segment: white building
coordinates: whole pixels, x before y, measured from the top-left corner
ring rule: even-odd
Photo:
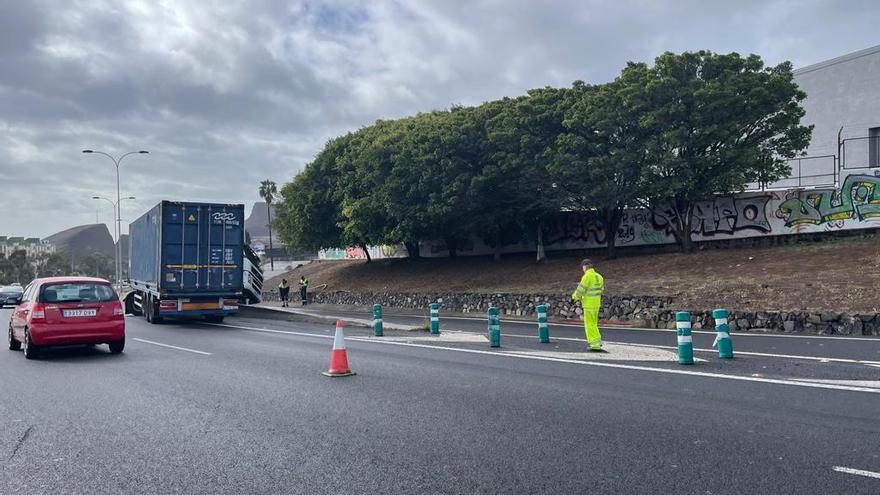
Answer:
[[[794,70],[795,81],[808,96],[803,103],[806,114],[801,123],[814,126],[812,139],[805,158],[792,161],[792,178],[779,183],[775,187],[824,186],[841,185],[849,175],[876,175],[880,170],[880,46],[875,46]]]
[[[0,253],[4,257],[8,257],[16,251],[25,251],[27,257],[32,258],[43,253],[51,253],[55,251],[54,246],[50,243],[42,241],[38,238],[12,237],[0,236]]]

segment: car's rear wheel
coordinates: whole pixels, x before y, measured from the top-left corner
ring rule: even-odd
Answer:
[[[125,344],[125,338],[119,340],[108,343],[111,354],[118,354],[123,352]]]
[[[24,355],[26,359],[36,359],[39,354],[39,347],[32,343],[31,338],[29,331],[25,328],[23,347]]]
[[[8,330],[8,338],[9,350],[16,351],[21,350],[21,342],[17,341],[14,337],[13,332],[11,324]]]

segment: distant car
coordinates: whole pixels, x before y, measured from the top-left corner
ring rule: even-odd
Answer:
[[[5,305],[18,305],[21,301],[23,290],[20,285],[12,285],[0,287],[0,309]]]
[[[110,352],[115,354],[123,352],[125,341],[125,324],[123,306],[109,281],[103,279],[84,277],[55,277],[35,280],[25,288],[21,303],[14,310],[9,324],[8,341],[10,350],[23,349],[26,359],[38,358],[40,350],[49,346],[88,344],[109,344]]]

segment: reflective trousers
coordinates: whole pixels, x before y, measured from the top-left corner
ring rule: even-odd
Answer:
[[[586,303],[582,303],[585,332],[586,339],[591,348],[597,349],[602,347],[603,343],[598,325],[598,320],[599,306],[594,303],[588,306]]]

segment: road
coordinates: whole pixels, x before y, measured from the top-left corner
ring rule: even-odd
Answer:
[[[550,351],[527,337],[515,338],[515,325],[505,325],[504,348],[494,351],[465,331],[480,322],[449,324],[443,341],[405,332],[386,332],[387,337],[371,338],[367,329],[348,328],[348,354],[356,376],[335,380],[318,374],[327,367],[332,329],[324,325],[238,318],[221,325],[170,322],[154,327],[137,318],[127,318],[128,343],[124,355],[110,355],[106,347],[53,349],[40,361],[26,361],[19,351],[0,354],[0,372],[3,378],[0,493],[798,493],[878,493],[880,465],[880,388],[870,388],[880,369],[864,363],[778,358],[781,368],[763,368],[773,358],[747,355],[721,365],[706,352],[694,367],[681,367],[670,361],[580,359],[581,343],[563,338],[564,327],[555,329]],[[841,339],[805,348],[856,361],[875,356],[880,341],[859,341],[850,352]],[[796,354],[808,345],[796,339],[768,338],[781,353]],[[605,339],[647,338],[628,329]],[[750,339],[736,338],[737,348],[751,346]],[[0,310],[0,321],[7,322],[10,310]]]

